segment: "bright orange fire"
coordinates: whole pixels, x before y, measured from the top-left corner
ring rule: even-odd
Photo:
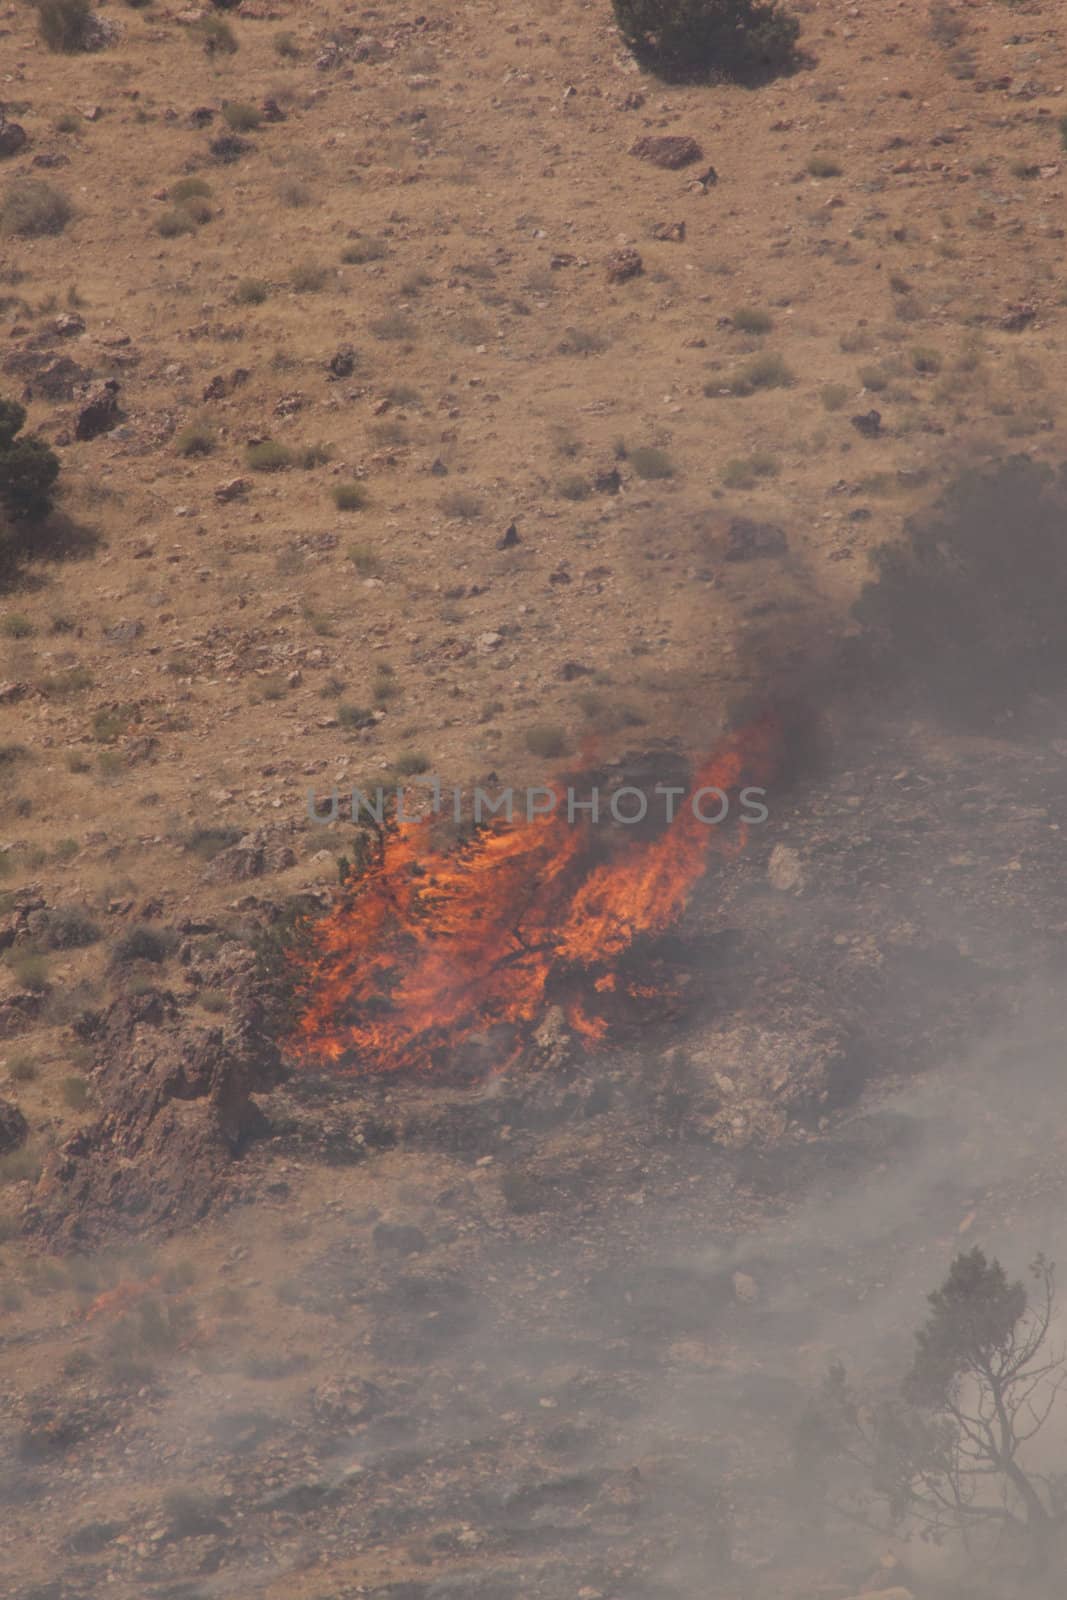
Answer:
[[[677,920],[712,854],[744,845],[744,823],[727,831],[699,819],[690,804],[680,801],[673,821],[650,841],[568,820],[565,808],[522,822],[496,821],[451,853],[433,849],[429,821],[403,822],[388,833],[382,856],[311,930],[309,948],[294,956],[301,1016],[289,1047],[299,1061],[356,1074],[446,1070],[448,1053],[484,1031],[507,1024],[519,1043],[556,1000],[574,1030],[595,1044],[610,1026],[595,1000],[617,988],[617,959],[640,937],[661,933]],[[690,792],[714,788],[734,797],[743,786],[764,786],[776,767],[782,735],[778,718],[769,712],[723,740],[700,766]],[[610,855],[602,855],[606,832],[612,835]]]

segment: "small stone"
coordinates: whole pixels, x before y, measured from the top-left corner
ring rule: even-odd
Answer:
[[[777,843],[772,851],[768,862],[767,877],[772,887],[781,892],[799,892],[804,888],[805,878],[800,853],[792,847]]]
[[[479,653],[485,654],[495,652],[504,642],[504,637],[501,633],[493,631],[487,631],[477,636],[476,647]]]
[[[630,154],[665,169],[675,170],[702,159],[703,151],[693,138],[681,135],[667,135],[657,136],[649,135],[638,139],[630,149]]]
[[[643,274],[643,261],[638,251],[632,247],[622,247],[611,254],[605,262],[606,274],[609,283],[621,283]]]

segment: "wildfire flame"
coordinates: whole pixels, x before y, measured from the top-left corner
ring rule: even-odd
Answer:
[[[497,1025],[509,1024],[519,1039],[542,1018],[555,990],[572,1029],[595,1044],[610,1026],[594,1000],[616,988],[618,958],[641,936],[659,934],[677,920],[712,854],[742,847],[745,835],[743,822],[728,836],[682,803],[668,826],[652,840],[624,839],[603,859],[604,830],[568,820],[562,808],[528,821],[507,823],[499,819],[451,853],[433,849],[429,821],[403,822],[388,833],[381,856],[310,931],[309,947],[293,954],[300,1016],[289,1046],[298,1061],[362,1075],[439,1069],[445,1052]],[[718,789],[729,795],[768,782],[776,766],[781,739],[778,718],[768,712],[722,741],[699,767],[691,791]]]

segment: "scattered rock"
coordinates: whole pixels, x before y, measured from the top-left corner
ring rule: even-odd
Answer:
[[[493,631],[486,631],[479,635],[476,640],[477,651],[482,654],[487,654],[496,651],[504,642],[504,637],[501,633]]]
[[[703,151],[697,142],[691,137],[679,135],[646,135],[636,141],[629,151],[631,155],[665,169],[676,170],[702,159]]]
[[[768,863],[767,876],[772,887],[782,892],[800,892],[805,886],[805,876],[801,858],[798,850],[786,845],[778,844],[773,847]]]
[[[605,264],[608,283],[621,283],[643,274],[643,262],[639,253],[635,248],[627,246],[616,250],[607,259]]]
[[[305,404],[305,397],[300,391],[293,391],[280,397],[274,407],[274,414],[278,416],[291,416],[302,410]]]
[[[57,317],[53,324],[54,331],[58,337],[73,337],[85,333],[86,325],[84,318],[75,313],[67,313]]]
[[[261,107],[264,121],[271,123],[279,123],[287,120],[287,114],[280,106],[275,98],[267,95],[261,103]]]
[[[237,843],[214,856],[205,870],[204,881],[210,883],[233,883],[246,881],[266,874],[284,871],[295,864],[296,856],[291,847],[281,843],[265,829],[258,829],[244,836]]]
[[[130,645],[144,634],[144,625],[141,621],[134,619],[128,620],[124,619],[103,629],[103,636],[108,643],[121,646]]]
[[[82,441],[91,440],[108,431],[121,420],[118,402],[119,382],[114,379],[107,379],[92,388],[84,398],[75,425],[75,438]]]
[[[669,242],[684,242],[686,235],[686,224],[684,220],[669,223],[661,222],[654,225],[652,229],[652,237],[657,240]]]
[[[13,704],[24,698],[29,691],[29,685],[20,681],[10,681],[0,684],[0,704]]]
[[[222,503],[226,503],[244,497],[249,493],[251,486],[251,480],[246,477],[238,476],[220,483],[216,485],[213,492],[216,500]]]
[[[736,562],[784,555],[788,549],[788,541],[784,530],[774,524],[764,523],[742,517],[733,518],[728,528],[725,560]]]

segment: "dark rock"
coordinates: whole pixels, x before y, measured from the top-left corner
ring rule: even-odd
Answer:
[[[56,335],[63,338],[77,336],[84,333],[86,329],[85,319],[75,313],[67,313],[58,317],[53,324],[53,328]]]
[[[511,522],[497,543],[497,549],[506,549],[515,547],[521,542],[515,522]]]
[[[667,242],[684,242],[686,235],[686,223],[681,220],[671,223],[663,222],[655,224],[652,229],[652,238]]]
[[[287,120],[287,115],[275,98],[268,96],[263,99],[261,106],[264,120],[269,123],[279,123]]]
[[[259,829],[245,835],[234,845],[218,853],[207,866],[204,876],[205,881],[211,883],[238,883],[270,873],[280,872],[295,864],[296,856],[292,848],[273,839],[267,830]]]
[[[676,170],[701,159],[704,153],[698,143],[691,137],[679,135],[646,135],[636,141],[630,149],[630,154],[665,169]]]
[[[105,640],[111,644],[123,646],[131,644],[144,634],[144,624],[137,619],[126,619],[107,627],[103,631]]]
[[[635,248],[627,246],[617,249],[607,259],[605,265],[606,275],[609,283],[621,283],[643,274],[643,262],[639,253]]]
[[[15,1104],[0,1098],[0,1157],[20,1147],[26,1140],[29,1130],[25,1117]]]
[[[21,151],[28,143],[28,137],[24,129],[20,124],[6,120],[0,111],[0,158],[12,157]]]
[[[578,678],[591,675],[594,669],[574,660],[564,662],[560,672],[564,681],[571,682]]]
[[[593,476],[593,487],[596,492],[614,494],[620,491],[622,484],[622,479],[618,467],[613,466],[599,470]]]
[[[117,398],[120,386],[116,379],[107,379],[92,388],[84,398],[75,425],[75,438],[82,441],[91,440],[108,431],[122,419]]]
[[[731,561],[742,561],[784,555],[788,548],[787,536],[783,530],[776,525],[739,517],[732,520],[728,529],[725,559]]]
[[[865,437],[876,437],[880,435],[882,426],[881,412],[873,408],[865,414],[854,415],[851,419],[851,425],[861,434]]]
[[[348,344],[339,347],[328,363],[328,372],[331,379],[345,378],[351,376],[355,368],[357,357],[354,347]]]
[[[192,110],[189,115],[189,120],[194,127],[201,128],[210,125],[216,114],[213,108],[205,106],[200,106]]]

